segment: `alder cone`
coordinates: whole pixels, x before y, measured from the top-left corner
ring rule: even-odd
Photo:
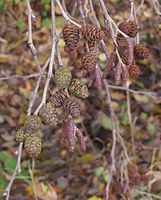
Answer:
[[[25,122],[24,129],[26,133],[30,135],[35,134],[35,132],[40,131],[41,127],[42,124],[41,119],[39,116],[33,115],[29,115],[31,116],[27,116]]]
[[[132,163],[129,163],[127,166],[128,172],[129,174],[134,176],[138,174],[138,169],[136,165]]]
[[[83,99],[87,98],[89,94],[88,89],[85,83],[81,82],[80,80],[75,78],[74,80],[73,78],[70,84],[69,89],[70,93],[79,98],[83,98]]]
[[[79,40],[79,32],[80,32],[78,27],[76,25],[72,24],[66,24],[63,30],[63,37],[67,47],[68,47],[69,51],[71,51],[75,50],[78,44]]]
[[[97,63],[96,55],[94,53],[90,52],[86,53],[82,58],[82,64],[85,70],[87,70],[89,73],[94,71]]]
[[[70,71],[68,67],[61,67],[59,68],[55,71],[54,78],[56,84],[59,89],[63,89],[68,87],[71,81],[72,77],[71,71]]]
[[[51,95],[50,101],[53,106],[57,107],[61,107],[63,105],[64,101],[68,96],[67,92],[64,90],[60,90],[56,91],[56,92],[52,97]]]
[[[149,54],[149,51],[144,45],[138,44],[136,46],[135,44],[134,50],[134,54],[136,58],[140,59],[144,59],[148,58]]]
[[[83,35],[84,39],[90,42],[99,41],[103,39],[105,35],[102,29],[98,27],[95,25],[88,24],[83,28],[82,33],[82,37]]]
[[[17,142],[24,142],[24,141],[26,137],[25,130],[24,132],[24,127],[22,127],[18,129],[16,133],[16,137],[15,138]]]
[[[80,114],[80,106],[77,100],[73,98],[69,98],[67,99],[66,99],[63,106],[66,113],[72,116],[73,117],[78,117]]]
[[[120,30],[130,37],[134,38],[134,36],[135,38],[138,32],[138,28],[137,24],[133,21],[125,21],[121,23],[120,24],[118,27]]]
[[[130,78],[134,78],[134,79],[138,77],[140,74],[141,73],[140,70],[139,66],[135,64],[134,64],[132,65],[131,65],[128,71],[129,73]]]
[[[26,153],[27,153],[29,157],[37,157],[41,152],[42,147],[42,143],[40,138],[36,136],[32,137],[30,136],[26,138],[24,148],[25,146]]]
[[[55,107],[50,103],[46,103],[48,104],[43,105],[40,110],[39,112],[39,116],[41,117],[43,122],[48,125],[50,126],[54,126],[57,125],[58,121],[58,117]]]

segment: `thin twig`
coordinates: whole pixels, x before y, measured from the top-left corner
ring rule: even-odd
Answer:
[[[27,79],[41,76],[45,75],[46,74],[36,73],[35,74],[25,75],[13,75],[4,77],[0,77],[0,81],[11,79],[17,78],[18,79]]]
[[[159,16],[161,16],[161,10],[160,12],[161,7],[160,2],[159,4],[158,0],[152,0],[152,2],[154,9]]]
[[[28,33],[29,31],[28,36],[28,44],[30,48],[32,54],[35,60],[35,62],[37,66],[39,71],[42,72],[42,70],[37,57],[37,51],[33,43],[32,34],[32,22],[35,22],[36,20],[36,19],[35,15],[34,15],[30,5],[30,1],[28,0],[26,0],[27,7],[28,11]]]
[[[3,195],[6,197],[6,200],[9,200],[10,193],[12,185],[15,179],[17,172],[19,172],[20,174],[21,170],[21,166],[20,168],[21,163],[21,159],[22,151],[23,143],[20,143],[17,151],[17,161],[16,166],[13,173],[10,181],[7,186]]]
[[[59,0],[55,0],[62,14],[66,21],[67,21],[74,24],[75,25],[79,28],[83,27],[82,26],[76,22],[74,21],[70,18],[69,17],[66,13],[61,4]]]
[[[129,37],[127,35],[120,30],[114,21],[110,16],[107,10],[103,0],[99,0],[100,4],[102,8],[102,11],[107,21],[109,21],[114,27],[117,31],[118,32],[125,37]]]
[[[104,83],[107,96],[107,102],[109,106],[110,111],[110,115],[112,123],[112,135],[113,139],[112,142],[113,140],[112,145],[111,156],[112,162],[110,170],[110,177],[106,186],[106,200],[110,199],[109,198],[109,190],[113,175],[113,173],[114,173],[116,169],[115,162],[115,157],[116,141],[116,135],[117,129],[116,131],[115,117],[114,112],[112,106],[112,102],[110,93],[108,85],[108,84],[104,79]]]
[[[147,95],[148,96],[156,99],[157,98],[156,93],[153,92],[141,91],[140,90],[138,91],[131,89],[126,88],[128,87],[117,86],[109,85],[109,89],[110,88],[117,90],[120,90],[127,91],[127,90],[132,93],[135,94]]]
[[[47,92],[49,84],[53,74],[53,69],[55,56],[56,50],[56,44],[57,40],[56,35],[56,31],[55,14],[55,1],[53,0],[51,0],[51,6],[52,22],[52,47],[51,51],[50,60],[48,72],[48,76],[45,84],[43,93],[42,100],[38,107],[35,111],[34,114],[37,115],[39,111],[43,104],[44,105],[46,102]]]

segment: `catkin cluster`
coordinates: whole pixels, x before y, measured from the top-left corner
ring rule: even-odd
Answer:
[[[124,21],[119,25],[119,29],[128,36],[126,37],[125,37],[119,33],[116,38],[117,48],[114,48],[114,49],[110,56],[107,64],[105,69],[103,73],[103,78],[106,79],[112,72],[114,79],[114,84],[117,85],[125,85],[129,77],[131,79],[136,79],[140,74],[141,73],[140,68],[137,63],[139,59],[144,59],[148,58],[149,52],[147,48],[143,45],[139,44],[136,44],[136,37],[138,32],[138,28],[137,24],[133,21]],[[120,58],[118,58],[118,53],[119,55]]]
[[[74,27],[69,24],[67,24],[64,28],[63,34],[64,36],[64,40],[67,48],[72,50],[68,51],[69,55],[70,58],[72,54],[72,60],[75,59],[73,63],[74,67],[78,66],[77,65],[76,59],[77,59],[81,58],[81,63],[82,67],[81,70],[82,70],[88,74],[89,74],[89,82],[88,86],[92,85],[94,81],[96,82],[96,86],[99,91],[101,88],[101,74],[99,70],[98,69],[97,65],[98,45],[101,40],[105,37],[103,30],[95,25],[90,24],[86,24],[80,31],[81,34],[77,35],[77,39],[71,39],[70,34],[74,32],[75,31],[76,33],[76,27]],[[74,50],[70,48],[69,43],[71,44],[71,42],[73,42],[73,46],[75,46]],[[80,38],[83,42],[82,48]],[[82,49],[81,53],[80,54],[79,49]]]

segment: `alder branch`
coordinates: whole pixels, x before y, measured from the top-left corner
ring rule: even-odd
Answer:
[[[55,4],[54,0],[51,0],[51,7],[52,23],[52,47],[51,51],[50,60],[48,72],[48,76],[45,84],[43,94],[41,103],[39,105],[35,111],[34,114],[37,115],[39,111],[43,104],[44,105],[46,103],[46,99],[48,87],[53,74],[53,68],[55,56],[56,50],[56,43],[57,39],[56,34],[56,30],[55,13]]]
[[[37,51],[33,43],[32,34],[32,22],[36,22],[36,17],[33,12],[31,8],[29,0],[26,0],[27,7],[28,11],[28,44],[30,48],[32,54],[34,58],[34,59],[39,71],[42,72],[42,70],[37,57]]]
[[[127,35],[120,30],[114,21],[110,16],[107,10],[103,0],[99,0],[100,4],[102,8],[103,13],[107,21],[109,21],[109,23],[111,23],[117,31],[118,32],[125,37],[129,37]]]
[[[161,16],[161,10],[160,12],[161,7],[160,2],[159,4],[158,0],[152,0],[152,2],[155,12],[156,10],[157,15]]]
[[[33,73],[35,74],[25,75],[14,75],[8,76],[0,77],[0,81],[11,79],[17,78],[18,79],[28,79],[36,77],[43,76],[46,74],[44,73]]]
[[[70,18],[69,17],[63,8],[59,0],[55,0],[62,14],[66,21],[67,21],[74,24],[75,25],[79,28],[83,27],[82,26]]]

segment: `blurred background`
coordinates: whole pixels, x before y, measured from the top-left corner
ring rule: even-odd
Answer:
[[[103,96],[99,95],[96,89],[92,88],[88,99],[81,102],[82,115],[76,121],[84,131],[87,147],[86,152],[80,152],[79,148],[73,153],[60,149],[59,138],[61,130],[61,125],[52,129],[44,126],[43,131],[43,150],[39,158],[35,161],[34,180],[36,184],[37,198],[44,200],[53,200],[57,194],[58,199],[69,200],[102,200],[104,197],[104,190],[109,177],[110,161],[110,153],[112,141],[111,131],[112,127],[108,107]],[[133,199],[137,200],[146,200],[161,199],[161,144],[160,140],[161,134],[161,100],[153,99],[145,95],[131,94],[131,106],[133,118],[135,121],[135,129],[134,134],[135,140],[136,156],[132,155],[129,123],[127,113],[126,93],[122,91],[112,90],[111,93],[114,111],[118,117],[121,133],[127,147],[130,159],[135,163],[140,164],[146,164],[150,178],[149,182],[140,186],[132,186],[132,191]],[[0,199],[2,199],[3,192],[7,184],[10,179],[16,164],[16,157],[15,152],[19,144],[15,141],[15,133],[17,129],[23,125],[26,116],[29,100],[33,93],[33,89],[36,83],[36,78],[25,79],[25,80],[13,78],[4,81],[0,79]],[[0,77],[14,75],[26,75],[37,73],[37,69],[34,61],[27,44],[27,33],[28,29],[27,20],[27,11],[25,1],[15,0],[0,0]],[[161,18],[156,13],[152,5],[151,1],[145,1],[143,5],[138,11],[138,18],[140,30],[140,43],[145,45],[150,51],[150,56],[148,60],[139,62],[142,72],[138,79],[133,82],[131,88],[137,90],[144,90],[155,92],[157,96],[161,96]],[[38,51],[38,58],[42,65],[50,55],[52,38],[51,35],[51,25],[50,0],[32,0],[31,6],[36,16],[36,23],[33,24],[33,39],[35,46]],[[35,199],[33,189],[33,180],[31,174],[31,164],[24,151],[22,157],[22,173],[17,176],[12,188],[10,200],[29,200]],[[130,6],[128,1],[117,0],[105,1],[109,12],[112,18],[118,23],[129,18]],[[69,13],[74,13],[73,17],[81,21],[78,10],[75,5],[75,0],[65,0],[66,6]],[[58,7],[56,5],[56,32],[60,33],[65,24],[65,22]],[[64,42],[61,38],[58,44],[61,50],[64,65],[68,65],[69,57],[64,50]],[[104,18],[96,0],[93,0],[95,11],[102,25]],[[41,84],[39,94],[33,108],[37,107],[41,100],[45,79]],[[123,162],[121,156],[122,150],[119,144],[116,149],[116,162]],[[121,200],[127,197],[117,190],[113,194],[111,198]],[[100,51],[98,59],[101,66],[105,66],[106,60],[105,55]],[[113,47],[112,40],[110,36],[107,37],[109,52]],[[51,83],[49,90],[54,90],[54,83]],[[135,1],[137,7],[141,2]],[[89,13],[90,18],[93,15]]]

